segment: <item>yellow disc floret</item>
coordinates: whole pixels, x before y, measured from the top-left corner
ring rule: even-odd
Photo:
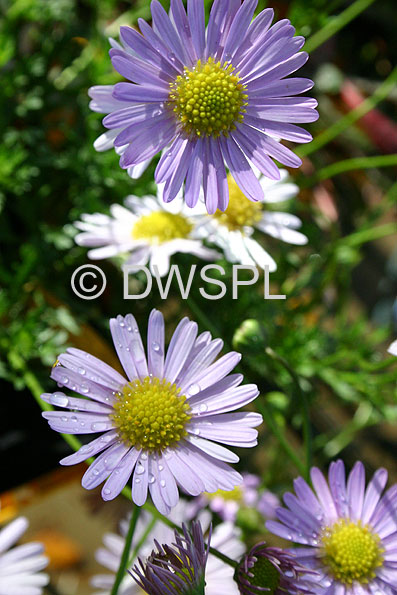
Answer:
[[[243,492],[241,486],[235,486],[232,490],[228,491],[224,490],[218,490],[212,493],[205,493],[205,494],[209,500],[212,500],[219,497],[226,501],[235,501],[241,503],[243,496]]]
[[[120,437],[125,443],[150,452],[161,451],[170,446],[179,442],[187,433],[185,427],[191,418],[189,406],[184,395],[180,395],[180,388],[164,379],[147,377],[142,380],[136,380],[126,384],[116,396],[116,401],[113,406],[114,412],[111,417]]]
[[[170,86],[169,104],[186,133],[197,137],[226,135],[235,128],[237,123],[243,121],[247,96],[237,74],[234,74],[234,67],[226,62],[222,64],[210,58],[204,63],[199,60],[193,70],[185,69],[183,75],[178,76]]]
[[[351,585],[355,581],[361,584],[366,584],[376,576],[375,570],[383,564],[383,550],[380,538],[368,525],[363,525],[360,521],[355,522],[345,519],[340,521],[325,531],[322,541],[324,555],[323,562],[332,576],[345,585]]]
[[[157,211],[144,215],[137,220],[133,227],[132,233],[132,237],[137,240],[142,239],[148,240],[152,244],[158,245],[176,239],[187,238],[192,230],[192,224],[183,215],[169,213],[164,211]]]
[[[261,220],[263,207],[262,202],[253,202],[247,198],[240,189],[230,174],[228,176],[229,198],[228,206],[225,212],[217,210],[214,216],[220,223],[226,226],[232,231],[241,229],[246,226],[253,226]]]

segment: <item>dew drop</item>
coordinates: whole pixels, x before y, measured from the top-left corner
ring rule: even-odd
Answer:
[[[89,445],[83,445],[80,449],[80,451],[79,452],[83,454],[83,453],[87,453],[91,451],[92,451],[93,447]]]
[[[164,466],[160,464],[158,467],[158,469],[160,472],[164,470]]]
[[[136,469],[136,474],[141,475],[145,472],[145,468],[142,464],[138,463]]]
[[[72,423],[77,423],[78,421],[78,420],[77,416],[71,416],[70,421],[74,422]]]
[[[158,342],[152,342],[152,347],[155,352],[159,352],[160,350],[160,346]]]
[[[104,422],[95,422],[91,424],[91,429],[94,431],[102,431],[107,429],[107,424]]]
[[[80,388],[82,393],[86,394],[89,393],[89,387],[85,384],[81,384]]]
[[[166,484],[165,480],[161,480],[160,483],[161,487],[163,487],[163,489],[166,485]]]
[[[99,474],[99,470],[95,469],[92,471],[93,475],[98,476]]]
[[[191,384],[189,387],[187,393],[188,391],[189,395],[195,395],[199,393],[200,391],[201,390],[199,385],[197,384]]]
[[[199,406],[199,411],[202,413],[206,412],[208,409],[208,405],[204,403]]]
[[[61,380],[63,384],[68,384],[69,380],[68,377],[64,376],[63,376]]]
[[[141,479],[139,478],[135,478],[135,483],[137,484],[141,483]]]
[[[69,402],[68,398],[64,395],[55,393],[56,394],[51,395],[50,399],[50,403],[55,406],[63,407],[67,407],[69,403]]]
[[[62,416],[61,419],[62,422],[66,422],[68,421],[68,417],[64,416]]]
[[[151,484],[155,483],[156,480],[153,474],[149,474],[149,476],[148,480],[149,484]]]
[[[146,461],[148,457],[146,453],[142,453],[140,458],[142,459],[140,460]]]
[[[120,327],[123,328],[125,327],[125,323],[122,321],[120,321],[119,324]]]
[[[84,368],[80,367],[78,369],[78,373],[82,374],[80,375],[84,375],[86,374],[86,370]]]
[[[107,488],[103,490],[103,491],[105,495],[109,495],[111,492],[111,490]]]

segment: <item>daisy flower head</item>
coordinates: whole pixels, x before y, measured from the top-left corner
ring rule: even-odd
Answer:
[[[223,340],[212,338],[208,331],[198,335],[198,324],[184,317],[178,325],[165,352],[163,315],[154,309],[149,317],[146,354],[135,318],[131,314],[110,319],[110,328],[116,351],[125,372],[125,376],[90,354],[73,347],[59,357],[50,375],[58,384],[80,394],[83,398],[58,392],[42,395],[43,401],[67,410],[43,412],[44,416],[55,431],[72,434],[102,434],[77,452],[63,459],[60,464],[72,465],[99,454],[83,476],[82,484],[85,489],[95,488],[105,481],[102,491],[103,500],[113,499],[121,492],[132,474],[132,498],[136,505],[144,505],[149,490],[154,504],[162,514],[168,514],[179,500],[178,485],[187,493],[196,496],[205,491],[231,490],[242,481],[242,476],[227,464],[237,462],[239,457],[220,443],[242,447],[251,447],[257,445],[257,427],[262,421],[261,414],[234,411],[254,400],[259,393],[255,384],[239,386],[244,378],[241,374],[229,374],[241,359],[240,353],[230,352],[215,360],[223,347]]]
[[[197,506],[199,508],[207,506],[214,512],[218,514],[224,521],[228,521],[235,522],[237,514],[242,507],[254,507],[259,499],[258,489],[260,482],[259,477],[248,473],[243,473],[242,476],[243,479],[241,484],[237,486],[231,491],[218,490],[212,494],[208,493],[199,496]]]
[[[292,214],[265,209],[266,205],[284,201],[296,196],[299,190],[298,186],[288,181],[288,174],[286,170],[280,170],[280,181],[274,181],[260,175],[259,171],[254,166],[253,171],[257,176],[264,193],[263,200],[256,202],[250,201],[231,176],[227,177],[229,189],[229,203],[227,209],[223,212],[218,210],[214,215],[208,215],[205,222],[199,229],[199,233],[213,242],[223,250],[228,261],[233,263],[238,262],[244,265],[264,267],[268,266],[271,272],[276,270],[277,266],[274,260],[257,240],[253,236],[255,230],[266,234],[290,244],[303,245],[307,243],[307,237],[298,230],[302,224],[299,218]]]
[[[193,521],[189,532],[186,525],[182,524],[183,536],[175,531],[172,545],[155,543],[158,551],[154,550],[149,558],[145,563],[139,558],[139,566],[135,565],[131,572],[134,579],[143,590],[150,595],[162,595],[166,593],[170,595],[204,595],[205,583],[205,571],[208,557],[211,534],[211,527],[207,545],[205,543],[200,523]]]
[[[128,524],[125,520],[121,525],[121,535],[109,533],[104,536],[103,542],[104,546],[97,550],[96,555],[97,561],[113,573],[95,575],[92,579],[91,585],[101,590],[95,591],[95,595],[110,595],[125,544],[125,538],[128,528]],[[131,547],[131,555],[135,550],[136,546],[140,543],[139,557],[143,560],[151,555],[154,539],[159,543],[168,543],[173,541],[174,531],[160,521],[155,522],[150,519],[150,515],[143,511],[137,525]],[[238,595],[238,589],[233,577],[233,568],[226,564],[210,553],[208,557],[205,574],[206,587],[205,591],[206,595],[218,595],[222,592],[222,588],[230,595]],[[211,545],[224,554],[236,561],[244,554],[245,547],[241,539],[241,531],[231,523],[222,523],[214,529],[211,539]],[[171,512],[169,519],[178,524],[191,520],[193,509],[186,501],[180,500],[177,506]],[[128,572],[120,585],[120,595],[138,595],[142,593],[141,589]],[[204,532],[210,524],[210,515],[205,511],[198,516]],[[137,558],[130,563],[135,565]],[[148,532],[150,525],[153,529]],[[145,539],[144,544],[141,539]]]
[[[127,263],[131,265],[146,266],[149,262],[151,273],[158,272],[159,276],[164,276],[168,273],[170,266],[170,257],[176,253],[189,253],[205,260],[215,260],[221,257],[219,253],[204,246],[197,233],[198,218],[189,215],[181,200],[171,205],[160,202],[157,198],[150,196],[140,198],[132,195],[125,199],[125,207],[114,203],[110,208],[110,216],[100,213],[82,215],[81,221],[75,222],[75,227],[81,232],[76,235],[75,240],[78,245],[89,247],[88,257],[94,260],[113,257],[117,255],[127,255]]]
[[[313,579],[317,574],[300,565],[291,554],[279,548],[268,547],[263,542],[254,546],[241,562],[236,570],[236,577],[241,595],[258,595],[265,593],[272,595],[294,595],[315,594]]]
[[[122,44],[109,50],[112,63],[117,72],[129,81],[91,89],[92,108],[107,114],[102,123],[109,130],[97,143],[101,148],[113,146],[121,153],[120,166],[125,169],[145,166],[158,152],[163,151],[155,173],[156,183],[164,183],[163,200],[170,203],[183,185],[186,204],[191,208],[196,204],[202,187],[208,213],[226,209],[228,202],[226,166],[245,195],[253,201],[262,200],[264,191],[252,171],[249,160],[268,178],[276,180],[281,176],[272,158],[289,167],[299,167],[302,161],[279,141],[309,142],[312,136],[296,124],[316,121],[318,117],[315,99],[298,96],[312,88],[314,82],[305,78],[284,78],[300,68],[307,60],[307,52],[300,52],[305,40],[300,36],[294,36],[295,30],[287,18],[271,26],[274,14],[272,9],[265,9],[253,19],[258,0],[214,0],[206,29],[203,0],[188,0],[186,13],[182,0],[172,0],[168,15],[158,0],[151,2],[152,27],[142,19],[138,19],[139,32],[129,27],[121,27],[120,34]]]
[[[346,480],[344,463],[340,460],[331,464],[327,481],[319,469],[313,467],[311,473],[313,491],[303,478],[295,479],[294,486],[296,495],[288,493],[284,496],[286,508],[278,508],[277,515],[279,522],[269,520],[266,527],[277,535],[304,546],[293,551],[299,563],[319,572],[318,584],[320,592],[341,595],[397,595],[397,507],[397,484],[392,487],[382,495],[387,483],[388,475],[386,469],[378,469],[366,488],[364,465],[358,461]]]
[[[0,595],[42,595],[44,587],[49,583],[49,576],[41,571],[48,565],[48,558],[43,554],[44,548],[42,543],[32,542],[13,547],[25,532],[29,523],[25,517],[19,517],[0,530]]]

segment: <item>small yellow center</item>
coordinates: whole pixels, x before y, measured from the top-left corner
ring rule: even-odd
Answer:
[[[366,584],[376,576],[375,572],[378,567],[383,565],[383,550],[380,538],[377,534],[373,533],[368,525],[364,525],[359,521],[341,520],[332,527],[326,530],[322,540],[324,555],[323,562],[335,579],[346,585],[351,585],[355,581],[361,584]]]
[[[125,443],[150,452],[161,451],[170,446],[179,442],[187,433],[185,427],[191,418],[189,406],[184,395],[180,395],[180,388],[164,379],[147,377],[142,380],[136,380],[126,384],[116,396],[116,401],[113,406],[115,411],[111,416],[120,437]]]
[[[152,244],[158,245],[176,239],[189,237],[193,225],[183,215],[169,213],[164,211],[156,211],[140,217],[134,225],[132,232],[132,237],[137,240],[142,239],[148,240]]]
[[[231,501],[242,502],[243,492],[241,486],[237,486],[232,490],[228,491],[224,490],[218,490],[213,493],[205,493],[206,497],[210,500],[212,500],[219,497],[226,501]]]
[[[210,57],[207,62],[203,63],[199,60],[193,70],[184,69],[184,74],[177,77],[170,87],[169,103],[186,133],[196,135],[197,137],[227,135],[229,131],[235,129],[237,123],[242,121],[244,117],[246,101],[248,97],[244,92],[244,86],[239,81],[238,75],[234,73],[234,67],[226,62],[223,64],[216,62]]]
[[[222,224],[226,226],[231,230],[239,230],[246,226],[253,226],[261,220],[263,206],[261,202],[253,202],[247,198],[240,189],[230,174],[228,176],[229,198],[229,203],[225,213],[217,210],[213,216]]]

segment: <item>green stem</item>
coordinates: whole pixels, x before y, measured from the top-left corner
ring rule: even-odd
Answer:
[[[289,443],[281,429],[274,418],[273,414],[263,401],[257,398],[256,403],[256,407],[263,417],[268,427],[277,439],[287,455],[297,468],[302,475],[306,476],[306,466],[299,458],[292,447]]]
[[[397,164],[397,154],[392,154],[390,155],[386,155],[366,157],[362,157],[343,160],[325,167],[321,169],[314,175],[310,178],[303,180],[303,186],[308,187],[313,185],[323,180],[326,180],[342,173],[354,170],[367,169],[396,166]]]
[[[44,411],[50,411],[54,410],[52,406],[43,401],[40,396],[44,391],[34,374],[28,370],[24,361],[19,355],[18,357],[18,366],[16,368],[22,375],[28,387],[31,391],[40,408]],[[182,533],[182,528],[160,513],[150,502],[146,502],[141,508],[145,509],[155,518],[159,520],[168,526]],[[81,448],[82,444],[80,440],[73,435],[60,434],[65,441],[71,446],[72,450],[77,451]],[[216,549],[211,547],[210,550],[212,554],[235,569],[236,562]],[[122,494],[132,502],[131,488],[126,487],[122,490]],[[92,463],[95,459],[91,457],[86,459],[86,463]],[[135,507],[135,509],[140,507]],[[14,366],[15,364],[13,359]]]
[[[310,474],[310,469],[312,466],[313,453],[312,452],[312,434],[308,402],[307,397],[300,385],[300,381],[298,375],[284,358],[278,354],[271,348],[267,347],[265,350],[266,354],[274,360],[281,364],[289,374],[293,382],[300,400],[303,423],[303,433],[306,456],[306,478],[308,478]]]
[[[141,508],[137,506],[134,506],[127,535],[126,535],[124,548],[120,563],[110,595],[117,595],[119,587],[125,575],[128,563],[133,538],[136,526],[141,510]]]
[[[320,134],[310,143],[294,151],[301,157],[307,156],[313,153],[323,147],[331,141],[370,111],[380,102],[387,97],[394,88],[397,82],[397,66],[385,80],[377,89],[372,96],[366,99],[355,108]]]
[[[303,49],[309,53],[312,52],[343,28],[371,5],[376,0],[356,0],[341,13],[337,16],[330,19],[325,26],[311,36],[307,41]]]

